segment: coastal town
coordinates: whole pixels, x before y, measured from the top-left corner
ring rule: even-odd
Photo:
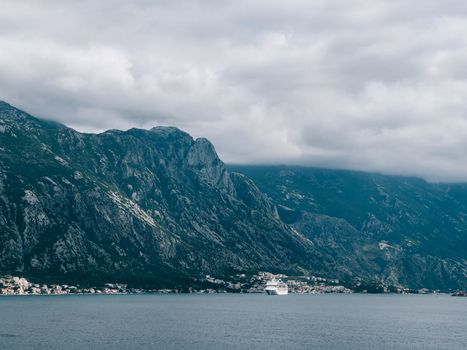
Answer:
[[[192,287],[168,289],[153,289],[135,288],[122,283],[107,283],[101,286],[83,287],[78,285],[64,284],[48,284],[32,282],[23,277],[13,276],[0,277],[0,295],[63,295],[86,294],[101,294],[105,295],[118,294],[143,294],[147,293],[170,294],[181,293],[204,294],[227,293],[264,293],[267,282],[275,279],[283,281],[288,286],[288,293],[295,294],[316,294],[333,293],[348,294],[357,292],[366,294],[368,290],[344,286],[338,279],[330,279],[311,275],[307,276],[288,276],[284,274],[275,274],[268,272],[260,272],[252,275],[238,274],[222,278],[208,275],[195,280]],[[401,288],[391,288],[383,287],[375,292],[382,293],[409,293],[428,294],[438,292],[426,289],[412,290]],[[461,291],[452,295],[465,295]]]
[[[258,272],[260,273],[248,277],[244,274],[238,274],[234,276],[229,276],[232,281],[228,281],[207,275],[205,280],[208,282],[220,286],[222,290],[246,293],[264,293],[267,281],[274,279],[282,280],[287,284],[289,293],[304,294],[337,293],[352,293],[352,290],[339,284],[339,280],[334,279],[330,279],[314,276],[288,276],[284,274],[275,274],[268,272]]]
[[[144,293],[144,290],[140,289],[127,288],[127,285],[123,284],[116,284],[108,283],[101,287],[96,287],[82,288],[78,286],[63,284],[64,285],[56,284],[40,284],[31,282],[24,278],[13,276],[6,276],[0,279],[0,295],[57,295],[80,294],[121,294]]]
[[[306,294],[333,293],[352,293],[352,290],[339,284],[339,280],[327,279],[315,276],[308,276],[290,277],[283,274],[273,274],[269,272],[260,272],[257,274],[249,276],[245,274],[238,274],[234,276],[229,276],[229,279],[215,277],[210,275],[206,275],[196,280],[194,284],[199,287],[192,287],[176,289],[154,289],[132,288],[126,284],[118,283],[107,283],[102,286],[82,287],[78,285],[60,284],[41,284],[30,281],[23,277],[13,276],[7,276],[0,278],[0,295],[60,295],[83,294],[131,294],[154,293],[166,294],[173,293],[192,293],[203,294],[226,293],[264,293],[265,286],[267,281],[275,278],[285,280],[289,288],[289,293]]]

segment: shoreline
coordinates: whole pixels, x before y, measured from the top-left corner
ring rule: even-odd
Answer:
[[[131,296],[154,295],[186,295],[199,296],[208,295],[212,296],[219,295],[262,295],[270,297],[266,292],[262,293],[246,293],[230,292],[208,293],[197,292],[193,293],[183,292],[174,293],[154,292],[143,292],[141,293],[81,293],[47,294],[0,294],[0,298],[5,297],[62,297],[85,296]],[[387,296],[401,295],[402,296],[433,296],[437,295],[459,297],[467,297],[467,295],[458,295],[455,293],[444,292],[430,293],[396,293],[392,292],[384,293],[368,293],[355,292],[351,293],[289,293],[283,296],[312,296],[335,295],[350,295]]]
[[[48,284],[29,281],[25,277],[9,276],[0,277],[0,296],[21,296],[62,295],[131,295],[154,294],[194,294],[198,295],[207,294],[264,294],[268,281],[275,279],[284,281],[288,288],[288,294],[419,294],[423,295],[440,294],[448,294],[454,296],[467,296],[467,291],[461,290],[432,290],[427,288],[411,289],[404,287],[394,287],[383,285],[377,285],[361,284],[349,285],[338,280],[314,276],[289,276],[282,274],[273,274],[269,272],[260,272],[253,275],[238,274],[234,276],[227,276],[226,280],[208,275],[200,279],[195,279],[191,285],[181,285],[170,288],[164,288],[148,286],[141,287],[115,282],[96,285],[65,284],[57,283]]]

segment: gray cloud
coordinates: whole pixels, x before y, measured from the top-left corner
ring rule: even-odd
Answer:
[[[459,0],[433,1],[328,0],[304,1],[122,1],[0,1],[0,98],[39,116],[52,118],[82,131],[102,131],[110,128],[151,127],[155,125],[175,125],[193,134],[210,138],[225,161],[240,163],[288,163],[376,171],[393,174],[419,175],[434,181],[467,181],[467,3]]]

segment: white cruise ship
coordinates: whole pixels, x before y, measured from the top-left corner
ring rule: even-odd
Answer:
[[[276,280],[274,277],[273,279],[267,282],[266,285],[265,290],[268,294],[269,295],[287,295],[288,293],[288,285],[280,280]]]

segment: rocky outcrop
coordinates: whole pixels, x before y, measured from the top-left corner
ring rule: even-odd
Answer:
[[[219,158],[212,144],[206,138],[198,138],[191,147],[187,156],[187,165],[197,170],[198,175],[202,181],[208,184],[222,189],[231,194],[233,193],[234,187],[229,174],[223,162]]]

